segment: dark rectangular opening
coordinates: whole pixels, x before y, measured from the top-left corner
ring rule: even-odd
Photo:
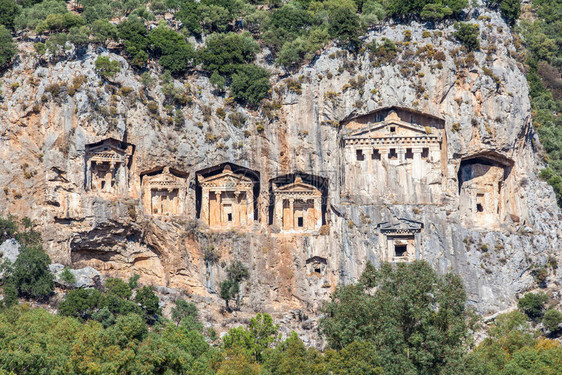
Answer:
[[[319,267],[315,267],[314,270],[315,273],[321,273],[321,268]]]
[[[429,148],[423,148],[422,151],[422,155],[421,153],[422,158],[428,158],[429,156]]]
[[[396,127],[394,126],[390,126],[390,131],[391,133],[395,133],[396,131]]]
[[[302,217],[298,217],[297,220],[297,226],[299,227],[303,227],[304,225],[304,218]]]
[[[412,148],[408,148],[406,149],[405,158],[408,159],[413,159],[413,155]]]
[[[398,257],[403,257],[407,255],[407,245],[395,245],[395,256]]]
[[[372,154],[371,155],[372,160],[381,160],[381,155],[378,149],[374,149]]]
[[[391,148],[389,151],[388,158],[392,160],[393,159],[397,159],[397,155],[396,150],[395,148]]]
[[[228,213],[227,216],[227,220],[230,222],[232,222],[232,213]]]
[[[476,206],[477,212],[483,212],[484,210],[483,211],[483,207],[479,202]]]
[[[356,157],[358,161],[363,161],[364,159],[364,155],[362,150],[358,149],[357,151],[356,149]]]

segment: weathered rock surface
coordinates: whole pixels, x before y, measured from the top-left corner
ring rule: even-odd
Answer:
[[[103,285],[103,277],[100,272],[92,267],[86,267],[78,269],[70,269],[70,271],[75,277],[76,281],[70,285],[61,279],[61,274],[66,266],[59,263],[54,263],[49,266],[50,271],[54,274],[55,278],[55,282],[59,285],[64,287],[81,288],[89,288],[98,287]]]
[[[188,93],[193,102],[178,109],[184,118],[174,123],[159,84],[146,89],[123,57],[109,53],[122,66],[112,85],[101,81],[94,68],[96,56],[109,54],[101,48],[91,48],[67,59],[47,64],[34,57],[31,44],[21,43],[22,59],[3,76],[3,109],[0,113],[0,207],[0,214],[27,215],[37,222],[52,260],[75,268],[91,266],[107,276],[141,275],[141,282],[180,290],[197,302],[206,321],[227,320],[218,310],[218,282],[226,277],[226,265],[235,258],[248,265],[251,274],[242,292],[242,312],[267,311],[281,317],[286,311],[301,310],[311,317],[337,284],[356,281],[368,260],[377,265],[385,259],[384,240],[377,224],[402,218],[424,224],[420,236],[420,256],[442,272],[458,272],[465,282],[470,303],[483,313],[492,313],[512,305],[517,294],[534,286],[533,269],[546,265],[549,257],[560,259],[560,214],[551,188],[536,176],[543,164],[540,145],[532,127],[527,84],[509,28],[497,13],[487,12],[492,21],[471,20],[481,25],[482,49],[467,63],[452,35],[452,25],[428,31],[421,24],[393,25],[369,33],[367,40],[387,38],[402,43],[396,61],[379,66],[366,50],[355,56],[335,47],[328,47],[312,62],[290,77],[299,81],[302,93],[289,91],[286,77],[274,78],[273,100],[281,104],[278,110],[273,104],[258,112],[230,104],[224,97],[216,96],[206,76],[196,74],[173,84]],[[378,181],[368,174],[351,179],[346,177],[353,166],[346,164],[340,142],[345,129],[341,122],[392,105],[443,118],[446,149],[442,161],[444,174],[438,182],[439,200],[406,190],[403,201],[369,196],[348,197],[346,191],[360,192]],[[211,230],[198,220],[196,172],[227,161],[259,172],[258,220],[250,226],[226,231]],[[493,151],[512,161],[508,199],[512,208],[497,227],[472,226],[461,206],[458,172],[465,157]],[[327,183],[326,224],[314,234],[291,234],[269,224],[269,180],[298,171],[322,177]],[[86,189],[86,146],[111,137],[135,146],[125,194],[98,194]],[[187,174],[187,190],[183,216],[167,217],[148,215],[143,207],[141,173],[166,166]],[[316,256],[327,259],[324,274],[309,271],[306,260]],[[306,318],[289,317],[286,326],[309,330],[311,324]],[[74,77],[85,76],[87,82],[69,92]],[[241,126],[227,115],[237,113],[247,118]],[[560,280],[560,271],[548,268],[550,280]],[[411,30],[412,40],[404,44],[404,30]],[[216,115],[219,108],[225,108],[227,117]],[[434,58],[435,51],[444,52],[439,61]],[[157,111],[146,108],[150,102],[157,105]],[[154,67],[150,71],[155,79],[159,73]],[[52,87],[62,85],[56,94]]]

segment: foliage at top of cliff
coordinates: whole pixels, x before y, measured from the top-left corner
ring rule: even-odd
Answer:
[[[150,60],[158,60],[162,68],[176,75],[188,73],[198,66],[214,77],[213,83],[220,91],[226,85],[231,87],[231,95],[241,103],[258,104],[270,91],[268,70],[256,63],[256,56],[265,55],[264,64],[273,63],[289,72],[310,60],[329,42],[335,42],[346,49],[357,50],[362,44],[360,37],[370,28],[387,19],[419,19],[432,23],[449,18],[462,19],[469,0],[329,0],[323,1],[301,0],[200,0],[158,0],[149,2],[145,0],[84,0],[68,3],[63,0],[0,0],[0,53],[0,65],[6,65],[16,52],[9,40],[8,28],[17,36],[34,38],[37,53],[56,58],[73,46],[78,48],[91,43],[113,47],[121,45],[133,65],[142,70]],[[491,6],[499,4],[505,17],[513,17],[512,13],[503,10],[519,5],[519,0],[490,1]]]

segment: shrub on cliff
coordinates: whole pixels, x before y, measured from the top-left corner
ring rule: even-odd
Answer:
[[[456,31],[453,34],[458,41],[462,44],[470,51],[476,50],[480,48],[479,39],[479,27],[477,24],[473,24],[462,22],[457,22],[454,26]]]
[[[257,105],[260,101],[266,97],[271,87],[269,80],[269,72],[265,69],[252,64],[239,67],[236,73],[232,77],[231,88],[232,96],[241,103],[248,103],[252,105]]]
[[[227,279],[220,283],[220,297],[225,300],[227,310],[230,310],[229,300],[235,300],[237,304],[240,290],[240,284],[242,281],[247,279],[249,275],[247,267],[242,264],[238,259],[232,263],[227,269]]]
[[[506,19],[510,25],[514,25],[518,19],[520,15],[521,11],[521,0],[491,0],[489,5],[499,5],[502,15]]]
[[[545,328],[547,328],[549,331],[554,332],[558,330],[560,325],[562,322],[562,313],[554,308],[550,308],[544,313],[543,317],[542,322]]]
[[[361,278],[360,283],[338,287],[329,301],[323,307],[324,316],[320,322],[320,331],[327,339],[331,348],[340,349],[356,341],[370,342],[378,347],[382,365],[387,373],[438,373],[442,369],[454,366],[462,356],[468,336],[468,326],[467,319],[470,315],[465,308],[466,296],[460,277],[450,274],[440,276],[425,262],[419,261],[411,264],[383,264],[378,271],[373,266],[367,267]]]
[[[548,296],[541,292],[536,293],[528,293],[522,298],[518,301],[518,305],[519,309],[527,315],[530,319],[534,320],[538,320],[542,317],[544,310],[544,305],[548,300]]]
[[[108,56],[98,56],[95,62],[95,67],[98,73],[104,78],[111,78],[115,76],[120,70],[119,62],[115,60],[111,60]]]

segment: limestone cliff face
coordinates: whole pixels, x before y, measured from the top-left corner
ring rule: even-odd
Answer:
[[[367,40],[387,38],[400,43],[397,57],[389,64],[380,64],[364,50],[356,56],[334,47],[327,48],[315,60],[288,78],[275,77],[271,102],[258,112],[234,105],[214,91],[206,76],[197,74],[172,83],[189,97],[178,113],[170,110],[160,82],[145,87],[123,57],[109,53],[122,66],[119,75],[104,83],[93,68],[96,56],[109,54],[99,48],[68,52],[68,59],[47,63],[34,56],[30,43],[20,42],[21,58],[4,74],[0,131],[0,214],[27,215],[37,222],[52,260],[77,267],[90,265],[108,275],[127,276],[139,272],[142,282],[180,289],[206,303],[206,311],[216,310],[218,284],[225,276],[225,265],[237,258],[247,265],[251,275],[243,290],[242,310],[278,313],[302,308],[311,316],[338,283],[356,281],[367,261],[426,259],[441,272],[453,271],[462,275],[471,302],[484,314],[511,306],[517,294],[533,286],[533,269],[560,255],[559,213],[552,190],[536,176],[542,165],[537,137],[533,131],[527,83],[509,29],[496,13],[487,13],[493,22],[479,21],[483,47],[472,56],[460,53],[450,26],[430,31],[417,24],[391,25],[368,34]],[[227,162],[258,172],[254,221],[230,230],[214,230],[200,219],[201,197],[196,173]],[[272,179],[297,172],[318,178],[323,192],[323,221],[311,231],[288,231],[272,223]],[[122,188],[106,194],[89,187],[88,150],[109,137],[121,142],[129,156],[116,180]],[[142,183],[167,167],[183,184],[183,193],[170,200],[175,216],[154,215]],[[389,124],[393,115],[399,131],[414,131],[403,139],[435,139],[435,148],[425,156],[424,145],[353,146],[362,142],[361,129],[375,129],[378,123]],[[411,30],[411,40],[404,43],[404,30]],[[561,279],[550,269],[549,281]],[[150,72],[155,79],[160,73],[154,68]]]

